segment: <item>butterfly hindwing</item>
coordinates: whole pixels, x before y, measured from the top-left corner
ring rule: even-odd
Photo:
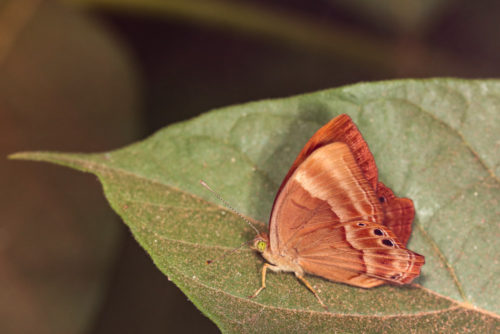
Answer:
[[[398,202],[396,196],[384,189],[382,195],[387,197],[387,202],[381,203],[370,183],[365,177],[347,143],[335,142],[316,149],[294,170],[276,199],[270,222],[270,246],[272,252],[299,264],[307,272],[329,279],[362,287],[373,287],[388,281],[401,284],[409,282],[418,275],[423,264],[423,257],[405,248],[405,244],[384,224],[383,204],[399,222],[401,217],[397,215]]]
[[[347,223],[341,224],[331,228],[325,228],[313,232],[298,243],[290,246],[297,250],[298,256],[298,262],[305,271],[331,280],[367,288],[382,284],[387,281],[399,284],[410,283],[420,272],[420,268],[424,263],[424,258],[420,255],[406,249],[393,233],[384,226],[379,224],[365,221],[354,221]]]
[[[391,189],[386,186],[381,182],[378,182],[376,195],[381,203],[385,215],[383,223],[386,226],[398,237],[402,244],[406,245],[410,237],[412,230],[412,223],[414,218],[415,212],[413,201],[407,198],[400,198],[395,196]]]

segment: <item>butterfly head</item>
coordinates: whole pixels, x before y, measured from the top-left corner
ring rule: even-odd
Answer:
[[[261,253],[265,253],[268,249],[269,245],[269,238],[267,234],[265,233],[261,233],[253,240],[251,248]]]

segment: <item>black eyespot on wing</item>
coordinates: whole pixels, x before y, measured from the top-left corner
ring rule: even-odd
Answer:
[[[390,278],[390,279],[395,280],[400,278],[400,275],[398,274],[394,275],[393,274]]]
[[[364,223],[358,222],[357,225],[362,227],[367,225]]]
[[[380,203],[384,203],[386,201],[385,197],[382,196],[378,198]]]
[[[393,242],[391,240],[387,239],[383,239],[382,242],[385,245],[390,247],[394,246]]]
[[[374,229],[373,232],[374,234],[378,236],[382,236],[384,235],[383,231],[377,228],[378,229]]]

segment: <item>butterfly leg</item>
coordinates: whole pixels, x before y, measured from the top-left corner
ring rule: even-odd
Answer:
[[[265,284],[267,269],[270,269],[275,271],[276,267],[266,262],[262,268],[262,284],[260,288],[252,295],[248,298],[253,298],[257,296],[265,287],[266,289],[266,282]]]
[[[315,290],[310,284],[303,276],[296,273],[295,272],[296,277],[313,293],[319,302],[322,306],[324,308],[328,311],[329,311],[328,307],[324,304]]]

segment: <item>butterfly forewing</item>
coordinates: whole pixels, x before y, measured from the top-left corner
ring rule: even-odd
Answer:
[[[373,189],[375,189],[378,181],[378,170],[374,158],[361,134],[354,123],[349,116],[345,114],[341,114],[333,119],[318,130],[310,139],[303,148],[295,160],[281,184],[278,194],[285,185],[288,180],[301,163],[315,150],[332,143],[337,142],[343,142],[349,147],[358,165]]]
[[[296,238],[319,225],[324,224],[332,224],[350,221],[354,219],[361,219],[375,222],[383,219],[381,206],[368,182],[364,177],[349,148],[345,143],[336,142],[322,147],[314,151],[295,171],[277,197],[270,221],[270,243],[272,250],[281,253],[287,246],[291,239]]]
[[[280,193],[297,168],[315,151],[320,148],[335,142],[342,142],[346,144],[351,151],[355,161],[366,179],[373,189],[382,206],[382,211],[385,213],[383,221],[378,221],[390,228],[398,237],[403,244],[406,245],[410,236],[414,214],[413,202],[409,199],[396,197],[391,190],[382,183],[378,181],[378,170],[373,156],[366,142],[357,127],[349,116],[345,114],[341,114],[333,119],[318,130],[306,144],[297,157],[283,181],[281,185],[275,200],[275,205]]]

